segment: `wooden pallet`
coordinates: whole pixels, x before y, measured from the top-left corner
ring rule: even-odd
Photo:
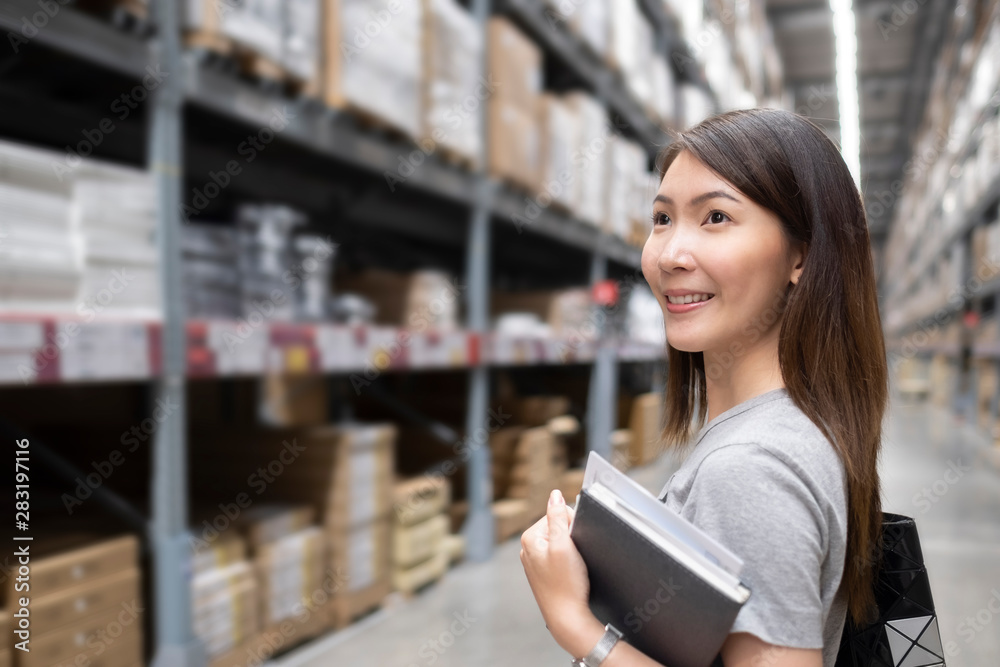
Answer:
[[[184,37],[185,46],[190,50],[195,51],[210,64],[227,71],[231,71],[256,83],[270,87],[275,86],[293,94],[297,94],[305,89],[306,84],[289,73],[286,68],[272,58],[260,53],[252,48],[218,32],[202,30],[193,30],[186,33]]]
[[[391,582],[387,579],[360,590],[336,595],[330,602],[328,608],[328,614],[333,628],[341,629],[369,614],[381,609],[392,591]]]
[[[457,167],[463,170],[472,172],[476,170],[479,162],[474,157],[462,154],[444,145],[437,144],[435,150],[435,154],[439,156],[442,161]]]
[[[416,144],[416,140],[407,129],[401,127],[392,121],[380,116],[368,109],[359,106],[352,101],[347,100],[343,107],[356,121],[361,128],[385,135],[387,138],[411,144]]]

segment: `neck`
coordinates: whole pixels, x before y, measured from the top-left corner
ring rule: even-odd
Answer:
[[[710,421],[720,414],[753,397],[785,386],[778,361],[778,332],[776,327],[770,335],[750,345],[743,343],[741,348],[734,345],[729,348],[739,350],[740,354],[704,351],[707,397],[707,420]]]

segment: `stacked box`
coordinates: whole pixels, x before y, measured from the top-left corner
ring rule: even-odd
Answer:
[[[629,469],[632,465],[631,456],[631,449],[633,437],[631,430],[627,429],[615,429],[610,436],[612,456],[611,461],[614,466],[623,472]]]
[[[642,23],[647,23],[645,27],[648,31],[648,24],[641,13],[636,0],[615,0],[610,3],[610,13],[608,61],[610,65],[618,70],[628,80],[640,65],[639,59],[640,55],[637,36],[643,28]],[[643,67],[647,67],[647,62],[640,63]]]
[[[61,172],[55,172],[65,159],[64,155],[0,141],[0,230],[4,235],[0,248],[0,305],[4,310],[53,311],[71,310],[83,276],[83,259],[79,235],[71,228],[70,211],[70,188],[72,181]]]
[[[571,15],[571,26],[580,36],[583,42],[602,60],[607,59],[610,42],[610,28],[611,0],[577,0],[569,4]]]
[[[495,536],[498,543],[505,541],[511,537],[520,534],[529,527],[534,519],[528,501],[523,499],[503,499],[492,502],[492,510],[495,527]]]
[[[286,427],[297,427],[318,426],[328,422],[328,403],[327,378],[317,374],[309,375],[267,375],[261,378],[261,398],[258,411],[260,421],[271,426]]]
[[[327,45],[324,56],[323,91],[325,102],[333,108],[350,107],[413,138],[419,137],[421,128],[421,86],[423,66],[422,51],[423,5],[416,1],[376,5],[367,0],[324,0],[323,43]]]
[[[322,24],[323,0],[283,0],[282,4],[282,29],[281,64],[294,78],[307,83],[306,93],[310,95],[318,93],[322,48],[320,43]]]
[[[529,517],[533,520],[545,513],[549,495],[552,489],[558,487],[562,474],[567,468],[566,452],[563,444],[548,427],[532,427],[522,433],[515,448],[507,496],[513,499],[524,499],[527,503]]]
[[[247,558],[245,541],[229,535],[224,543],[225,548],[196,550],[194,573],[192,580],[192,618],[195,634],[204,642],[207,658],[211,661],[251,640],[261,630],[260,603],[260,593],[253,565]]]
[[[407,274],[371,268],[359,273],[337,277],[338,292],[358,294],[374,303],[376,308],[376,323],[406,328],[417,331],[427,330],[450,331],[458,329],[460,294],[448,275],[439,271],[425,270]]]
[[[268,319],[275,321],[291,321],[295,319],[295,293],[286,273],[293,264],[294,259],[291,236],[293,229],[305,223],[304,216],[290,207],[279,205],[248,205],[240,206],[237,213],[240,281],[244,314],[248,316],[253,312],[267,313]]]
[[[396,508],[393,524],[393,564],[392,577],[395,590],[410,593],[441,576],[450,561],[450,554],[446,547],[445,540],[449,533],[450,520],[445,511],[450,500],[450,486],[444,477],[423,476],[397,483],[394,490],[394,504]]]
[[[275,493],[282,497],[309,504],[318,512],[325,536],[328,552],[326,568],[333,578],[334,595],[328,608],[335,624],[339,625],[379,604],[390,589],[390,517],[394,476],[394,451],[398,428],[391,424],[344,424],[294,431],[296,442],[302,449],[294,465],[288,466],[275,483]]]
[[[569,505],[574,503],[582,488],[585,470],[584,468],[573,468],[565,471],[560,478],[559,487],[560,491]]]
[[[493,290],[490,301],[493,318],[505,313],[524,312],[536,315],[549,325],[554,336],[565,338],[593,339],[597,332],[592,320],[592,304],[589,290],[584,288],[550,291],[526,291],[512,292]]]
[[[323,531],[318,527],[310,527],[256,546],[254,559],[255,569],[259,579],[262,618],[264,628],[298,616],[307,608],[320,608],[314,601],[314,595],[323,590],[324,584],[326,550],[327,546]]]
[[[628,424],[631,437],[628,453],[629,466],[639,466],[647,464],[664,452],[660,444],[660,427],[662,394],[653,392],[630,397],[622,397],[619,402],[619,422]]]
[[[675,105],[677,94],[676,85],[677,85],[673,69],[665,57],[654,52],[648,62],[652,87],[651,94],[651,104],[653,113],[665,124],[672,125],[676,123],[675,116]]]
[[[547,424],[552,420],[568,413],[570,408],[570,399],[565,396],[556,396],[540,395],[538,396],[518,397],[505,402],[504,409],[509,410],[513,421],[525,426],[542,426]]]
[[[422,133],[421,138],[466,160],[475,168],[481,158],[481,117],[480,106],[484,95],[492,94],[480,81],[480,66],[483,48],[481,33],[469,12],[454,0],[423,0],[425,22]]]
[[[145,618],[141,589],[141,575],[138,564],[138,538],[125,536],[66,550],[52,543],[49,556],[45,541],[33,543],[31,571],[31,625],[30,652],[16,654],[19,667],[47,667],[86,663],[106,667],[134,667],[142,662]],[[14,591],[14,578],[10,578],[8,600],[16,600],[20,594]]]
[[[606,214],[603,227],[605,231],[625,239],[630,239],[637,196],[636,187],[639,176],[648,174],[647,158],[642,148],[633,141],[616,136],[609,138],[609,156],[610,168],[606,207]],[[651,199],[648,208],[651,212]]]
[[[574,154],[579,144],[581,125],[574,106],[553,94],[544,92],[540,97],[542,131],[541,166],[542,189],[551,199],[552,203],[567,211],[573,210],[578,203],[579,186],[576,177],[577,166],[574,162]]]
[[[596,98],[586,92],[573,92],[565,95],[563,99],[575,111],[579,124],[578,142],[573,156],[576,173],[574,179],[577,185],[576,190],[577,199],[574,210],[575,215],[583,221],[598,227],[603,224],[607,193],[607,185],[609,121],[606,109]]]
[[[189,223],[182,226],[181,242],[183,255],[184,287],[188,318],[213,318],[236,319],[242,315],[240,295],[241,284],[238,263],[237,231],[234,227],[211,224]]]
[[[490,97],[488,110],[489,158],[488,171],[492,176],[508,181],[533,192],[537,189],[539,181],[541,141],[540,137],[539,98],[541,91],[541,53],[538,47],[506,18],[493,17],[489,20],[487,41],[489,74],[496,84],[496,90]]]

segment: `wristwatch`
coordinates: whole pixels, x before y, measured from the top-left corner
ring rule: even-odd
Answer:
[[[604,661],[620,638],[622,637],[622,633],[609,623],[605,627],[605,633],[588,655],[580,659],[575,659],[571,662],[574,667],[598,667]]]

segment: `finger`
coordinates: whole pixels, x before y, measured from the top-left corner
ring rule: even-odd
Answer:
[[[568,535],[568,530],[569,520],[566,503],[561,493],[558,489],[554,489],[550,495],[547,511],[547,515],[550,540],[556,540]]]

